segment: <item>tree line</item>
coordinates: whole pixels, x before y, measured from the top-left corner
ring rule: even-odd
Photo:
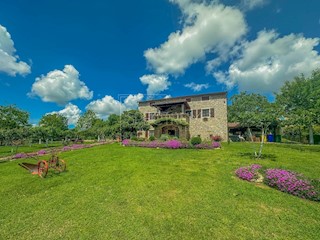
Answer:
[[[320,69],[314,71],[309,78],[302,75],[296,77],[291,81],[287,81],[277,93],[275,93],[275,101],[271,102],[264,96],[258,94],[242,92],[231,97],[231,104],[228,108],[228,122],[238,122],[243,127],[247,127],[249,136],[252,137],[251,131],[251,127],[258,127],[261,131],[261,135],[264,136],[270,127],[276,125],[300,134],[300,138],[303,131],[308,131],[309,139],[309,144],[314,144],[314,129],[320,129]],[[264,139],[262,136],[262,144]]]

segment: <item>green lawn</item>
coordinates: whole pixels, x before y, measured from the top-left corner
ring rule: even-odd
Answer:
[[[224,144],[222,150],[176,150],[124,147],[114,144],[62,153],[61,157],[68,163],[68,171],[59,175],[52,173],[44,180],[32,175],[16,164],[23,161],[35,161],[31,159],[0,163],[0,239],[304,239],[320,239],[320,203],[301,199],[278,191],[261,184],[255,184],[240,180],[234,176],[234,172],[238,167],[256,163],[269,167],[277,167],[300,172],[309,177],[319,178],[320,168],[319,146],[299,149],[295,146],[270,144],[265,146],[264,152],[267,158],[260,160],[252,159],[252,153],[256,146],[249,143]]]

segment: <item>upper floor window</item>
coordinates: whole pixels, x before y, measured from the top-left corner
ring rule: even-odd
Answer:
[[[206,101],[209,100],[209,96],[203,96],[202,99],[202,101]]]
[[[210,109],[202,109],[202,115],[200,115],[204,118],[205,116],[206,118],[210,117]]]

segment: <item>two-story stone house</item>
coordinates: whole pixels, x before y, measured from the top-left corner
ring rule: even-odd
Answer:
[[[227,114],[227,92],[220,92],[218,93],[212,93],[178,97],[156,100],[151,100],[139,102],[139,110],[144,116],[151,126],[149,131],[141,131],[137,133],[141,137],[149,138],[151,135],[159,139],[162,134],[166,134],[183,139],[188,139],[194,136],[199,136],[203,139],[210,139],[210,137],[218,135],[221,136],[223,141],[227,141],[228,137]]]

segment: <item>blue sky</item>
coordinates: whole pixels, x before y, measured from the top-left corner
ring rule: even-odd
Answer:
[[[272,94],[279,89],[285,80],[289,80],[301,73],[308,75],[315,69],[320,67],[319,43],[320,31],[320,2],[316,0],[303,1],[299,0],[245,0],[239,1],[231,0],[219,1],[165,0],[111,1],[93,0],[89,1],[77,0],[64,1],[60,0],[0,0],[0,105],[14,104],[30,113],[31,123],[37,123],[44,114],[58,112],[66,116],[73,125],[80,115],[88,109],[93,109],[102,119],[121,110],[136,108],[138,100],[223,91],[228,91],[229,97],[240,91],[261,93],[272,99]]]

